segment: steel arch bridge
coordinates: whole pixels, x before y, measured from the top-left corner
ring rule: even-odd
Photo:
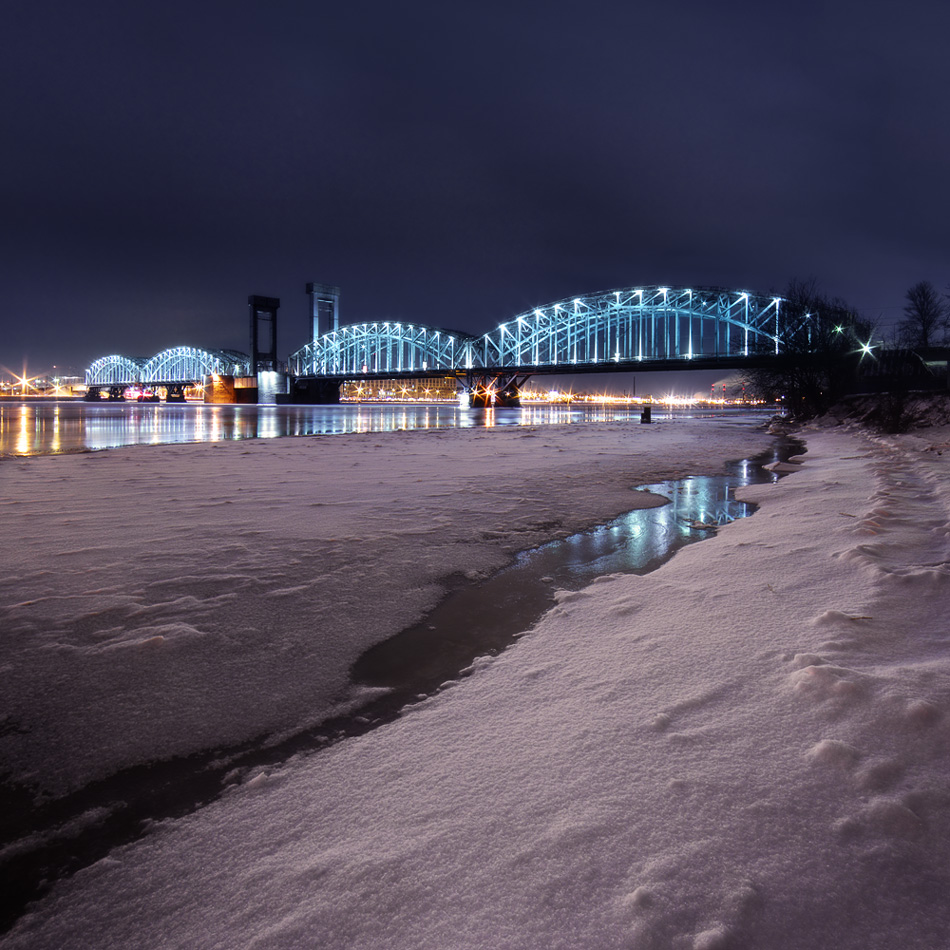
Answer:
[[[392,321],[386,321],[345,326],[322,335],[293,354],[290,359],[291,370],[297,375],[324,376],[357,375],[387,375],[451,371],[464,367],[471,367],[477,338],[460,332]]]
[[[87,385],[110,386],[127,386],[136,384],[141,380],[142,367],[147,363],[145,359],[130,358],[117,355],[110,355],[94,361],[86,371],[85,380]]]
[[[604,292],[566,299],[527,311],[480,336],[393,321],[350,325],[324,334],[291,355],[291,370],[298,376],[350,378],[363,376],[420,375],[442,372],[460,374],[478,371],[522,373],[569,372],[585,369],[627,369],[654,364],[722,361],[728,359],[738,362],[756,354],[779,352],[781,298],[715,288],[676,288],[650,286]]]
[[[201,382],[205,377],[215,374],[245,376],[250,374],[249,357],[245,354],[230,350],[207,350],[184,346],[167,349],[148,359],[137,359],[114,355],[101,358],[90,365],[85,374],[86,385],[90,387],[109,387],[121,385],[182,385]]]
[[[250,358],[245,354],[230,350],[207,350],[184,346],[164,350],[147,361],[142,369],[142,383],[154,385],[168,383],[197,383],[214,374],[245,376],[250,374]]]
[[[760,296],[716,288],[688,289],[651,286],[570,298],[522,313],[479,338],[475,359],[478,366],[524,368],[556,366],[565,369],[583,365],[634,363],[748,355],[767,349],[778,352],[780,298]]]

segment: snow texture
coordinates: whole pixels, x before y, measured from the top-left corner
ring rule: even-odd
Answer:
[[[684,550],[652,575],[609,575],[560,601],[517,645],[387,726],[237,782],[225,798],[122,849],[53,889],[2,941],[3,948],[571,948],[841,950],[875,947],[936,948],[950,946],[950,669],[945,618],[950,607],[948,429],[876,439],[851,429],[806,432],[808,450],[787,478],[740,492],[761,510]],[[123,761],[277,726],[302,713],[300,694],[339,677],[354,649],[418,613],[438,595],[438,570],[488,570],[556,519],[567,529],[629,505],[629,487],[663,473],[715,468],[715,458],[747,455],[758,435],[715,425],[464,433],[131,451],[4,466],[5,528],[25,549],[8,560],[4,596],[4,703],[42,739],[38,750],[3,738],[8,759],[49,785],[78,783]],[[338,630],[339,656],[314,658],[307,646],[324,629]]]
[[[3,543],[0,547],[0,663],[5,728],[0,731],[0,755],[15,780],[56,796],[130,765],[301,728],[347,706],[348,667],[364,649],[415,622],[442,597],[446,580],[457,573],[476,579],[505,564],[514,552],[656,501],[632,487],[695,467],[695,424],[657,426],[618,424],[341,436],[131,448],[91,454],[4,461],[0,469]],[[700,465],[705,468],[768,447],[768,436],[730,423],[712,424],[716,445]]]

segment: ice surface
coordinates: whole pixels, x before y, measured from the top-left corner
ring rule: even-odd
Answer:
[[[339,710],[347,701],[347,671],[359,653],[416,621],[442,597],[444,581],[455,573],[477,578],[506,563],[514,552],[659,500],[633,487],[696,464],[696,431],[704,432],[703,469],[765,449],[766,434],[726,423],[696,421],[673,425],[597,424],[508,429],[448,430],[128,448],[93,454],[2,461],[3,542],[0,546],[0,646],[3,710],[11,727],[0,731],[0,757],[12,776],[44,794],[57,795],[134,764],[299,728]]]
[[[920,436],[875,439],[840,429],[809,432],[801,469],[775,484],[744,489],[741,496],[762,506],[753,516],[683,550],[654,574],[609,576],[559,602],[516,646],[392,724],[280,767],[244,777],[222,801],[154,832],[56,887],[2,942],[5,948],[921,948],[950,946],[950,684],[946,623],[950,487],[945,460]],[[247,457],[259,475],[270,472],[256,488],[225,463],[234,488],[256,493],[252,503],[227,528],[257,540],[217,563],[207,549],[175,548],[152,561],[155,597],[144,597],[150,573],[109,576],[125,549],[113,533],[82,574],[82,559],[66,558],[50,577],[36,554],[17,567],[24,586],[5,588],[5,603],[39,601],[42,615],[21,620],[6,664],[36,663],[37,678],[50,693],[67,673],[104,679],[104,702],[112,714],[135,712],[176,723],[157,682],[188,708],[179,726],[242,695],[260,662],[264,687],[279,674],[307,682],[315,669],[298,666],[308,640],[296,629],[311,612],[320,629],[330,588],[308,589],[319,573],[302,542],[307,533],[330,571],[359,572],[365,604],[394,594],[356,554],[439,510],[450,522],[429,533],[439,561],[454,568],[483,569],[515,543],[512,512],[540,520],[584,521],[629,496],[631,466],[650,467],[638,450],[592,461],[566,431],[543,432],[543,443],[574,457],[507,479],[498,459],[518,437],[497,443],[405,437],[406,452],[366,453],[292,446]],[[257,630],[268,616],[255,599],[286,591],[274,601],[288,605],[282,635],[273,623],[267,653],[234,629],[243,613],[216,600],[231,590]],[[673,470],[710,450],[710,440],[678,442],[668,427],[650,433],[642,444],[662,445]],[[181,632],[158,646],[104,650],[103,643],[133,640],[124,630],[178,623],[203,631]],[[416,485],[456,489],[442,505],[390,484],[426,456],[429,477]],[[317,497],[354,510],[331,525],[303,520],[304,506]],[[217,480],[196,474],[192,490],[170,488],[194,516]],[[139,461],[157,457],[129,451],[102,462],[119,486]],[[257,509],[282,477],[295,503],[282,509],[276,492],[273,525]],[[171,526],[145,501],[136,525],[189,533],[189,518]],[[22,696],[18,710],[37,728],[54,701]],[[39,494],[64,500],[54,489],[60,459],[46,461]],[[233,654],[220,679],[201,683],[211,666],[202,658]],[[192,558],[196,589],[177,591],[174,579],[193,575],[170,555]],[[417,583],[434,583],[433,561],[404,569]],[[202,520],[198,534],[224,546],[228,531]],[[122,494],[100,507],[115,529]],[[93,495],[81,500],[87,529],[99,510]],[[197,598],[182,617],[171,604]],[[241,723],[267,710],[235,711]],[[76,551],[95,540],[77,531]],[[478,540],[486,529],[511,539]]]

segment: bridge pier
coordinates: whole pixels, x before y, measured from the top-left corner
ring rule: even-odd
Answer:
[[[185,384],[166,384],[166,403],[183,403],[186,401],[185,396]]]
[[[108,389],[108,401],[125,401],[125,396],[124,394],[127,387],[126,385],[121,385],[117,386],[110,386]]]
[[[295,404],[318,404],[335,405],[340,403],[342,384],[337,380],[327,380],[311,377],[299,377],[292,380],[290,395],[290,401]]]
[[[273,370],[260,370],[257,375],[257,403],[261,405],[270,405],[286,403],[289,399],[288,392],[288,377],[286,373]]]
[[[206,381],[204,387],[204,402],[208,404],[254,404],[258,402],[258,391],[257,378],[253,376],[236,377],[232,375],[214,373]]]
[[[84,401],[98,402],[101,398],[101,386],[89,386],[83,397]]]
[[[531,374],[524,373],[514,374],[498,372],[494,373],[469,371],[466,375],[464,382],[460,379],[460,397],[462,402],[473,408],[520,408],[521,389]]]

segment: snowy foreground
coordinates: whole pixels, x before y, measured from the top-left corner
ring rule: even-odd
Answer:
[[[802,468],[777,484],[742,490],[762,508],[644,577],[614,575],[568,595],[516,646],[389,725],[265,772],[241,776],[223,800],[154,831],[55,887],[0,943],[5,948],[693,948],[942,948],[950,946],[950,663],[947,649],[950,429],[887,438],[838,429],[809,431]],[[743,426],[699,421],[649,427],[599,425],[165,447],[3,464],[2,674],[5,722],[0,747],[13,777],[45,795],[61,794],[124,765],[294,727],[347,701],[345,669],[364,646],[399,629],[439,598],[438,580],[451,572],[485,573],[512,551],[633,507],[633,484],[707,470],[765,447],[768,437]]]

